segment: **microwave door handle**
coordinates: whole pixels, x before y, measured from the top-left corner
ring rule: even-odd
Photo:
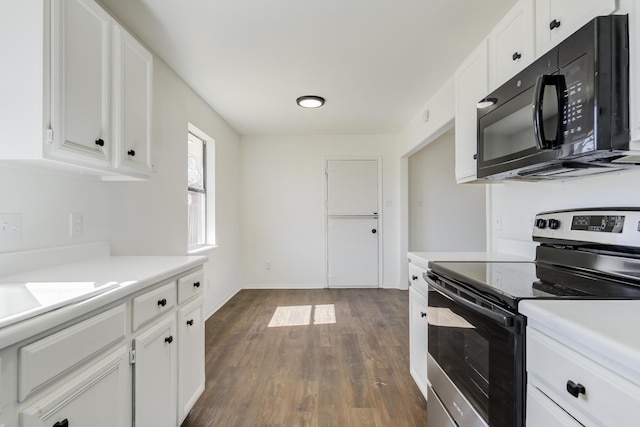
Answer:
[[[549,75],[541,75],[537,77],[534,91],[533,108],[533,118],[534,132],[538,149],[546,149],[550,148],[545,137],[544,132],[543,113],[544,91],[545,87],[547,86],[551,76]]]
[[[431,280],[427,279],[429,286],[431,286],[437,291],[455,302],[480,315],[487,317],[505,327],[508,328],[514,326],[514,317],[502,315],[491,310],[480,306],[450,291]]]
[[[537,77],[534,93],[533,118],[534,126],[534,130],[537,146],[541,149],[549,149],[557,147],[561,144],[561,140],[563,132],[563,114],[565,101],[566,84],[564,76],[560,75],[542,75]],[[544,94],[546,86],[554,86],[556,90],[556,100],[558,109],[557,114],[557,131],[554,139],[550,140],[546,139],[545,135],[543,111],[544,99]]]

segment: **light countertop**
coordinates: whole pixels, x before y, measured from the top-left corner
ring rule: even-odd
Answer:
[[[640,386],[640,334],[638,330],[640,323],[640,300],[527,300],[520,303],[518,311],[527,316],[527,325],[540,331],[636,384]]]
[[[428,262],[431,261],[505,261],[509,262],[514,261],[531,261],[531,259],[514,255],[496,252],[473,252],[409,252],[408,257],[410,261],[424,268],[427,268]]]
[[[199,256],[102,256],[8,275],[0,276],[0,349],[49,328],[107,305],[152,285],[169,279],[181,273],[198,267],[207,261],[207,257]]]

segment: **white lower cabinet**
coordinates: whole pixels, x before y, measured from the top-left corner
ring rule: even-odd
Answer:
[[[126,405],[121,396],[127,396],[129,368],[127,346],[121,346],[116,350],[93,364],[87,369],[62,384],[50,393],[20,413],[20,427],[102,427],[125,426],[130,425],[130,419],[127,415]]]
[[[428,343],[427,322],[428,286],[422,276],[422,274],[427,271],[420,267],[410,263],[409,266],[409,272],[410,286],[409,290],[410,342],[410,374],[427,400],[428,381],[427,378],[427,359]]]
[[[526,423],[526,427],[582,427],[583,425],[579,423],[565,411],[546,396],[535,387],[529,385],[527,389],[526,408],[527,412]]]
[[[178,310],[178,418],[179,425],[184,420],[195,403],[204,390],[205,384],[205,342],[203,298],[199,297]]]
[[[135,338],[133,342],[133,348],[135,352],[134,377],[134,424],[138,427],[176,427],[177,347],[176,321],[174,316],[166,316],[165,318]]]
[[[541,394],[535,393],[527,397],[527,401],[534,404],[527,406],[527,427],[576,426],[598,427],[605,426],[628,427],[637,426],[640,418],[640,387],[608,368],[590,359],[566,344],[566,339],[553,337],[528,326],[526,334],[527,343],[526,356],[526,363],[528,387],[537,389]],[[555,407],[550,404],[559,406],[563,412],[554,411],[559,414],[566,413],[578,422],[572,425],[569,418],[563,417],[565,421],[548,424],[544,421],[550,416],[544,413]],[[546,404],[540,406],[540,400]]]

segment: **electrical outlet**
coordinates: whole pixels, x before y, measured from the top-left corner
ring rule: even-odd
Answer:
[[[70,213],[70,237],[78,237],[82,236],[83,232],[83,217],[81,213]]]
[[[22,213],[0,213],[0,238],[5,239],[17,239],[21,238],[22,228]]]
[[[266,261],[265,269],[267,270],[271,270],[272,266],[272,264],[269,260],[267,263]]]

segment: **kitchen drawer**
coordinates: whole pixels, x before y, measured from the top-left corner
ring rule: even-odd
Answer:
[[[409,263],[409,277],[410,285],[419,292],[425,296],[429,295],[428,294],[428,286],[426,281],[424,280],[423,275],[426,271],[425,269],[412,263]]]
[[[603,425],[619,427],[637,425],[640,415],[640,387],[564,345],[528,326],[527,331],[527,371],[530,384],[536,384],[539,389],[584,425]],[[584,386],[584,392],[575,397],[567,391],[569,381]],[[595,424],[590,418],[597,420]]]
[[[526,410],[526,427],[584,427],[579,423],[565,411],[535,387],[527,385]]]
[[[176,287],[176,282],[172,282],[147,292],[134,298],[133,300],[132,327],[134,331],[142,325],[150,320],[175,308],[177,304]]]
[[[125,337],[125,305],[123,304],[104,312],[23,347],[19,351],[19,373],[18,388],[19,400],[23,401],[32,394],[67,372],[121,340]]]
[[[201,294],[204,287],[203,269],[199,269],[199,270],[178,279],[178,304],[181,304],[197,294]]]

